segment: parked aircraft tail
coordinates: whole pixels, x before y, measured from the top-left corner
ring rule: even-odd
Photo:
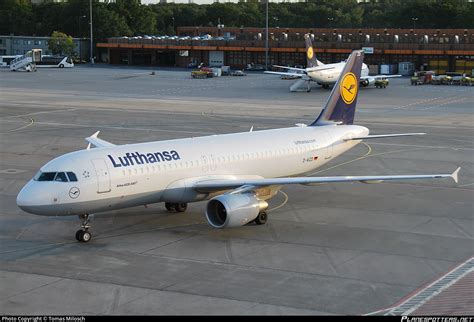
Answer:
[[[310,34],[305,34],[304,38],[305,38],[306,51],[307,65],[306,67],[309,68],[325,65],[322,62],[317,59],[314,50],[310,36]]]
[[[364,53],[360,49],[352,52],[347,61],[344,68],[341,73],[339,78],[334,87],[323,110],[315,121],[310,126],[315,126],[331,124],[353,124],[359,87],[360,82],[361,70],[364,57]]]

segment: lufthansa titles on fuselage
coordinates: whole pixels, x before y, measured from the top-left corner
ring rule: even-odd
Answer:
[[[111,155],[107,155],[110,160],[115,168],[122,167],[132,166],[136,165],[151,164],[161,162],[165,162],[175,160],[179,160],[181,159],[177,151],[172,150],[170,151],[166,151],[150,153],[143,153],[135,152],[131,153],[127,152],[125,155],[116,157]]]

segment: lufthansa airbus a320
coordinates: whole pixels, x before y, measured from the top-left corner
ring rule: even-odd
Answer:
[[[115,145],[99,138],[97,133],[85,139],[90,143],[86,149],[65,154],[48,162],[22,189],[17,197],[17,205],[25,211],[36,215],[51,216],[78,215],[82,220],[81,229],[76,232],[76,240],[83,242],[91,240],[89,215],[115,209],[163,202],[169,211],[182,212],[186,210],[187,203],[208,200],[205,215],[210,225],[215,228],[223,228],[241,226],[253,221],[257,224],[264,224],[267,220],[268,200],[276,195],[283,185],[294,184],[310,185],[319,183],[352,182],[376,183],[389,180],[452,178],[457,182],[459,168],[450,174],[382,175],[321,177],[304,176],[366,139],[423,134],[417,133],[369,135],[369,128],[353,124],[364,53],[355,50],[350,56],[320,115],[309,125],[300,125],[296,127],[135,144]]]

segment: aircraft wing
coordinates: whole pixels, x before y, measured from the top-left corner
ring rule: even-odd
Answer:
[[[343,176],[321,177],[294,177],[284,178],[240,179],[233,180],[229,179],[219,180],[209,180],[196,182],[193,187],[196,191],[203,192],[209,192],[222,190],[235,189],[239,192],[243,192],[256,189],[262,187],[269,186],[295,184],[310,185],[324,183],[350,182],[377,183],[392,180],[430,179],[447,178],[452,178],[457,184],[458,180],[458,173],[461,167],[458,167],[452,174],[435,174],[413,175],[385,175],[363,176]]]
[[[306,76],[306,74],[299,73],[285,72],[280,72],[266,71],[263,73],[267,74],[271,74],[283,76],[290,76],[294,77],[301,78],[304,76]]]
[[[370,135],[358,137],[353,137],[344,139],[344,141],[355,140],[371,139],[380,138],[400,137],[403,136],[411,136],[424,135],[427,133],[403,133],[399,134],[388,134],[374,135]]]
[[[366,80],[375,79],[394,78],[403,76],[401,75],[374,75],[372,76],[361,76],[360,79],[363,80],[368,79]]]
[[[100,131],[95,132],[93,135],[84,139],[88,142],[89,142],[87,149],[90,149],[91,145],[91,144],[96,147],[111,147],[116,145],[102,139],[98,138],[98,133],[99,135]]]

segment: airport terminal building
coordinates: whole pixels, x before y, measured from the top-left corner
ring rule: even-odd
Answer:
[[[306,65],[303,35],[310,32],[318,59],[326,63],[340,61],[346,59],[352,50],[364,48],[367,54],[365,60],[372,73],[379,73],[382,66],[390,73],[411,73],[415,70],[433,70],[438,73],[453,72],[472,74],[474,67],[474,29],[327,29],[305,28],[269,28],[268,55],[268,65],[277,65],[302,66]],[[172,38],[162,39],[152,36],[111,38],[97,44],[101,60],[113,64],[187,67],[202,63],[208,66],[220,66],[225,65],[241,69],[251,66],[265,66],[266,54],[265,28],[177,27],[177,39]],[[401,65],[408,70],[398,70]],[[207,39],[202,35],[212,35]]]
[[[51,55],[48,43],[50,41],[50,37],[26,36],[0,35],[0,56],[7,55],[7,56],[14,55],[24,55],[29,51],[33,49],[42,49],[43,55]],[[80,59],[87,60],[90,54],[90,46],[89,44],[90,40],[86,38],[73,38],[73,42],[75,47],[75,51]]]

